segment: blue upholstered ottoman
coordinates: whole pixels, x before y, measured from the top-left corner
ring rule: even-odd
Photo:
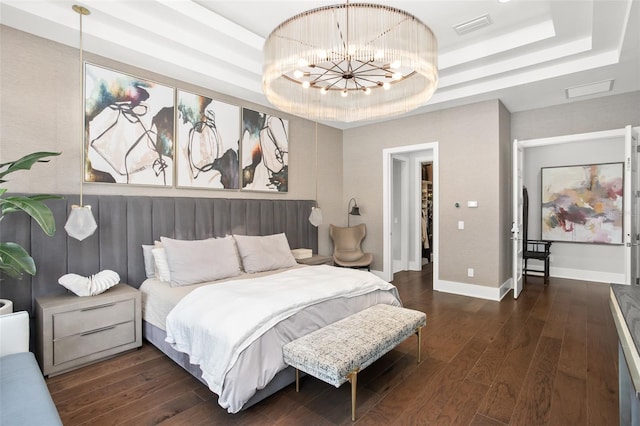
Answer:
[[[417,362],[420,363],[421,330],[426,324],[426,313],[395,306],[379,304],[357,313],[286,344],[283,348],[284,362],[296,368],[296,390],[299,391],[299,370],[338,387],[347,381],[351,381],[352,395],[352,421],[355,418],[357,373],[377,360],[407,338],[414,334],[418,336]]]
[[[48,389],[33,353],[29,352],[21,352],[0,357],[0,425],[5,426],[15,425],[34,426],[62,426],[61,421]]]

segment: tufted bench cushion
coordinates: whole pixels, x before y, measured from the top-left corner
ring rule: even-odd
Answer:
[[[352,385],[352,420],[355,420],[355,396],[357,372],[365,368],[391,350],[404,340],[414,334],[418,334],[418,346],[417,361],[420,362],[420,348],[421,330],[426,324],[426,313],[395,306],[379,304],[369,308],[313,332],[284,345],[283,350],[284,362],[296,368],[296,385],[298,390],[298,369],[336,387],[350,380]]]

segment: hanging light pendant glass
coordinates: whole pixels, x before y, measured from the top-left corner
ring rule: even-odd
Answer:
[[[72,205],[70,213],[64,228],[68,235],[81,241],[92,235],[97,230],[97,224],[89,205],[83,205],[84,154],[81,155],[80,200],[80,205]],[[84,91],[83,47],[83,37],[82,20],[83,16],[89,15],[90,11],[85,7],[73,4],[72,9],[79,14],[80,25],[79,28],[80,40],[79,45],[81,94],[80,109],[81,117],[84,117],[84,110],[82,98]],[[81,146],[81,153],[84,153],[84,135],[83,124],[81,124],[80,140]]]
[[[425,104],[432,96],[437,86],[437,41],[431,29],[413,15],[398,9],[384,5],[346,2],[346,4],[327,6],[301,13],[280,24],[268,37],[264,45],[263,90],[270,103],[283,111],[316,120],[353,122],[403,114]]]

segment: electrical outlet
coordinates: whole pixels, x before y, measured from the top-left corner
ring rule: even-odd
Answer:
[[[469,268],[468,267],[467,272],[468,277],[474,277],[474,270],[473,268]]]
[[[463,230],[464,228],[464,221],[458,221],[458,228],[459,230]]]

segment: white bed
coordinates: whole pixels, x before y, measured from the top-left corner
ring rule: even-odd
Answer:
[[[402,306],[396,288],[368,272],[322,265],[318,266],[298,266],[272,271],[241,275],[228,279],[176,287],[154,278],[148,279],[141,285],[143,318],[145,326],[145,337],[215,391],[220,405],[233,414],[292,382],[293,376],[282,360],[282,345],[319,328],[379,303]],[[236,333],[233,324],[242,329],[242,341],[221,357],[218,346],[206,348],[213,340],[226,339]],[[204,348],[192,348],[193,340],[204,341]],[[219,358],[206,360],[208,352],[217,353]],[[174,347],[186,352],[193,351],[192,356],[186,356],[177,352]],[[257,325],[246,324],[245,318],[253,317]],[[293,298],[290,304],[282,303],[278,295],[282,295],[282,299]],[[202,326],[203,317],[209,317],[210,325]],[[229,364],[217,364],[220,359],[229,359]],[[239,310],[243,305],[248,311],[244,314]],[[273,304],[273,314],[263,315],[270,310]],[[198,304],[201,314],[194,314]],[[196,365],[187,365],[190,358]],[[203,299],[208,292],[210,299]],[[200,337],[193,339],[190,333]],[[201,327],[197,332],[192,327]],[[201,378],[204,370],[206,379]]]

